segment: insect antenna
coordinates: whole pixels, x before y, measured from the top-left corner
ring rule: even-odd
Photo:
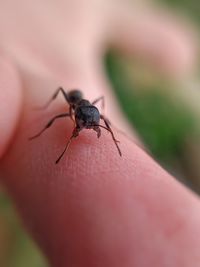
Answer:
[[[122,154],[120,149],[118,145],[119,141],[115,139],[115,137],[111,129],[106,127],[102,125],[94,125],[92,126],[97,126],[105,129],[110,132],[113,140],[117,148],[119,155],[122,156]]]

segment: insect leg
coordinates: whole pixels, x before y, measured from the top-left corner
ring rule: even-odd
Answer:
[[[73,132],[65,147],[63,151],[56,161],[55,164],[58,164],[60,160],[63,156],[65,152],[66,152],[70,145],[72,140],[73,139],[79,135],[79,133],[80,129],[78,128],[74,128]]]
[[[67,94],[62,87],[59,87],[55,92],[48,102],[42,107],[40,108],[42,109],[46,109],[50,104],[53,100],[55,100],[59,93],[60,91],[62,93],[66,101],[68,102],[68,99]]]
[[[45,130],[51,126],[56,119],[69,116],[71,115],[68,113],[63,113],[65,114],[61,114],[56,116],[52,118],[40,132],[32,137],[29,138],[29,140],[31,140],[40,136]]]
[[[143,150],[152,157],[152,156],[147,148],[144,147],[146,146],[144,146],[138,141],[132,138],[126,134],[126,133],[119,129],[115,126],[112,123],[112,127],[118,132],[123,135],[132,142],[136,145]],[[100,115],[101,119],[103,119],[106,126],[111,129],[111,123],[104,115]]]
[[[97,102],[102,101],[102,108],[104,111],[105,105],[105,100],[104,96],[100,96],[102,97],[99,97],[92,102],[92,105],[95,105]]]

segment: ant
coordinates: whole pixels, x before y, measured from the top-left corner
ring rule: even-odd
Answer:
[[[43,108],[47,108],[52,101],[58,96],[59,92],[63,93],[64,98],[69,105],[69,113],[63,113],[53,117],[39,133],[28,139],[31,140],[40,136],[45,130],[51,126],[56,119],[66,117],[70,117],[75,124],[72,134],[67,143],[63,151],[54,164],[58,164],[62,157],[69,147],[72,140],[78,136],[80,131],[84,129],[92,129],[97,132],[98,139],[101,135],[101,128],[105,129],[110,133],[115,144],[117,148],[119,155],[122,156],[121,150],[118,145],[119,140],[116,140],[113,132],[110,126],[111,124],[107,118],[99,112],[98,107],[94,106],[97,102],[102,101],[102,107],[104,107],[104,97],[102,96],[96,99],[91,103],[87,100],[83,98],[83,93],[79,90],[71,90],[67,92],[60,86],[55,92],[51,98]],[[106,126],[100,125],[100,120],[103,120]]]

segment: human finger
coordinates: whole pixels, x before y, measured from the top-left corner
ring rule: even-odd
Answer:
[[[109,133],[103,132],[100,139],[95,138],[97,133],[85,130],[73,142],[62,160],[58,165],[53,164],[62,150],[72,132],[73,124],[69,121],[60,121],[38,139],[31,143],[27,140],[33,132],[43,126],[53,114],[64,110],[64,106],[54,104],[54,109],[42,113],[34,114],[30,104],[38,104],[39,95],[49,97],[49,90],[37,92],[37,101],[34,97],[36,93],[28,91],[22,119],[15,140],[1,163],[1,173],[5,183],[17,206],[26,226],[35,238],[53,266],[128,266],[165,266],[176,267],[177,263],[181,266],[198,266],[199,260],[199,225],[200,221],[199,210],[199,199],[176,181],[160,167],[136,145],[128,140],[124,136],[118,135],[122,157],[119,156]]]

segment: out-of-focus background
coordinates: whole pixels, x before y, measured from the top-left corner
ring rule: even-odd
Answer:
[[[176,177],[188,186],[198,193],[200,193],[200,129],[199,125],[200,117],[200,109],[198,106],[197,96],[200,101],[200,93],[193,82],[186,84],[176,83],[168,80],[141,63],[132,59],[125,58],[111,50],[108,53],[105,59],[105,66],[110,80],[116,92],[123,110],[130,122],[138,132],[139,135],[149,151],[157,161]],[[0,245],[0,266],[5,267],[33,267],[31,266],[43,267],[47,266],[42,256],[36,247],[21,227],[10,201],[6,194],[1,189],[0,196]],[[200,29],[200,6],[198,0],[157,0],[158,4],[163,4],[179,13],[183,13],[196,27]],[[198,80],[198,72],[196,76]]]

